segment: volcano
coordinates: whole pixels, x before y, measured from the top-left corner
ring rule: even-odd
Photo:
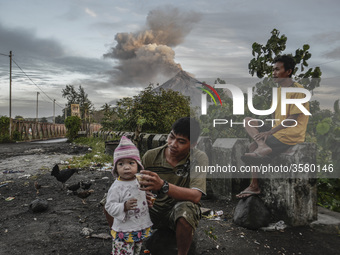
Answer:
[[[158,87],[153,90],[158,91],[161,89],[161,88],[165,90],[171,90],[180,92],[182,95],[190,97],[190,106],[193,107],[200,107],[201,105],[201,96],[202,92],[198,89],[196,88],[201,87],[198,80],[192,77],[186,72],[182,70],[181,71],[177,73],[174,77],[170,79]]]

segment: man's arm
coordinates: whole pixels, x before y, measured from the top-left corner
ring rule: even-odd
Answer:
[[[202,193],[198,190],[189,188],[181,187],[169,183],[169,190],[167,194],[169,196],[177,200],[182,201],[190,201],[194,203],[198,203],[201,199]],[[144,174],[143,179],[144,180],[140,182],[140,184],[145,186],[145,188],[141,188],[141,190],[147,191],[148,190],[159,191],[165,182],[156,173],[146,170],[142,170],[140,174]]]

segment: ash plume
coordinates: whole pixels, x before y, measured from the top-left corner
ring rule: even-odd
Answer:
[[[118,66],[114,67],[112,74],[115,82],[119,84],[142,83],[148,82],[160,74],[169,77],[182,70],[181,66],[174,61],[175,53],[172,48],[182,43],[192,29],[194,24],[200,20],[199,14],[194,12],[187,12],[181,11],[177,8],[167,6],[150,11],[147,17],[145,29],[134,33],[119,33],[115,35],[116,46],[111,48],[108,53],[104,54],[104,58],[110,58],[118,60]]]

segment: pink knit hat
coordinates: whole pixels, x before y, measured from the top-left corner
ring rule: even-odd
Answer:
[[[131,140],[124,136],[123,135],[118,146],[115,150],[113,156],[114,162],[113,175],[115,175],[114,170],[115,172],[117,161],[121,159],[127,158],[136,160],[136,161],[141,168],[139,169],[143,170],[144,168],[142,164],[140,159],[140,155],[139,151],[135,145],[131,142]]]

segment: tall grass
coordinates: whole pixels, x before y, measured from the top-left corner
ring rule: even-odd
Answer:
[[[90,167],[94,165],[109,163],[112,163],[113,159],[112,155],[105,154],[105,143],[104,139],[91,137],[92,138],[78,138],[74,140],[74,143],[80,145],[85,145],[90,147],[89,151],[84,155],[80,156],[76,156],[69,160],[70,166],[78,168],[83,168]]]

